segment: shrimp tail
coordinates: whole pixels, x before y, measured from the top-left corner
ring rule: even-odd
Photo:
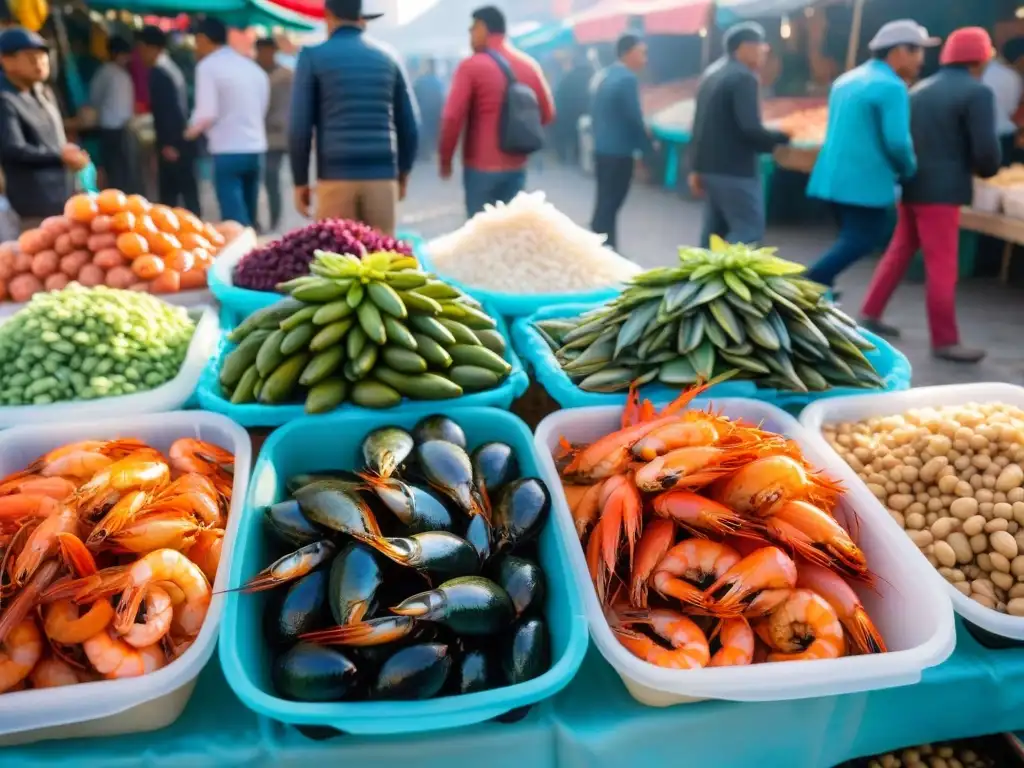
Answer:
[[[843,624],[850,636],[851,643],[860,654],[887,653],[887,648],[885,642],[862,606],[858,605],[854,610],[853,615]]]
[[[607,596],[608,580],[607,569],[601,556],[603,535],[604,520],[602,517],[595,525],[591,531],[586,550],[586,560],[590,576],[595,587],[600,604],[605,605]]]
[[[621,427],[624,428],[632,426],[641,420],[642,412],[638,388],[635,382],[629,385],[627,397],[627,402],[623,410],[621,421]]]
[[[127,634],[134,623],[146,593],[146,586],[131,585],[122,592],[116,611],[113,625],[116,632],[122,635]]]
[[[59,532],[57,536],[57,541],[62,560],[80,577],[88,577],[97,573],[98,567],[93,555],[79,537],[70,532]]]

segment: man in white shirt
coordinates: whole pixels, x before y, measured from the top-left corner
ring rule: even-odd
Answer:
[[[98,69],[90,82],[89,95],[90,118],[98,130],[100,162],[106,173],[107,186],[118,189],[130,194],[142,192],[138,159],[140,152],[137,138],[130,124],[135,112],[135,89],[128,67],[131,59],[132,47],[128,41],[120,37],[112,37],[108,44],[109,60]]]
[[[200,22],[196,36],[196,53],[200,60],[195,69],[195,106],[185,138],[191,140],[205,134],[209,151],[213,159],[215,189],[222,219],[237,221],[247,226],[255,226],[263,160],[267,149],[265,118],[269,106],[270,83],[267,74],[252,60],[240,54],[227,45],[227,27],[219,19],[207,18]]]
[[[1015,142],[1018,128],[1013,120],[1024,94],[1024,79],[1021,74],[1021,69],[1024,62],[1024,38],[1015,38],[1004,45],[1001,58],[995,58],[990,62],[982,76],[982,82],[992,90],[995,97],[996,119],[996,127],[1002,151],[1002,161],[1004,165],[1009,165],[1015,149]]]

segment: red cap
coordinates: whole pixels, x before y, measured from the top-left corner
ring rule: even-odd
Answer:
[[[947,39],[942,49],[940,57],[940,64],[944,65],[959,64],[975,64],[988,62],[992,58],[993,52],[993,43],[987,31],[980,27],[968,27],[955,30]]]

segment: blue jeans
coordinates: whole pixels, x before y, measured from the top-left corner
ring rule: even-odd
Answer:
[[[257,221],[257,211],[263,159],[263,153],[227,153],[213,155],[214,186],[222,220],[234,220],[246,226],[255,226]]]
[[[467,214],[470,218],[484,209],[484,205],[510,201],[525,187],[526,171],[482,171],[466,168],[463,175]]]
[[[701,246],[705,248],[709,247],[710,235],[717,235],[729,243],[760,244],[765,235],[765,211],[763,186],[760,177],[743,177],[713,174],[700,174],[704,195],[704,205]]]
[[[805,277],[833,288],[834,282],[839,275],[855,262],[881,248],[885,245],[891,232],[888,208],[870,207],[842,204],[836,203],[834,207],[840,223],[840,230],[838,238],[832,248],[810,267]]]

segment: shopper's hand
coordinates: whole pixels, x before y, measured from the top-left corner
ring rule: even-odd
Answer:
[[[74,171],[78,171],[86,167],[89,163],[89,157],[87,153],[75,144],[68,143],[63,146],[61,152],[61,158],[63,163]]]
[[[453,173],[451,162],[446,162],[442,161],[439,166],[439,174],[441,179],[447,180],[451,178]]]
[[[688,177],[688,183],[690,192],[693,197],[698,198],[703,197],[704,192],[700,176],[696,173],[690,173]]]
[[[175,162],[179,159],[180,155],[179,151],[175,148],[171,146],[166,146],[161,149],[161,154],[164,160],[171,162]]]
[[[404,201],[407,195],[408,178],[408,174],[400,174],[398,178],[398,197],[399,201]]]
[[[201,126],[189,126],[183,134],[183,138],[187,141],[194,141],[202,135],[203,131]]]
[[[312,191],[311,187],[307,186],[296,186],[294,192],[294,201],[297,212],[304,218],[310,218],[310,211]]]

